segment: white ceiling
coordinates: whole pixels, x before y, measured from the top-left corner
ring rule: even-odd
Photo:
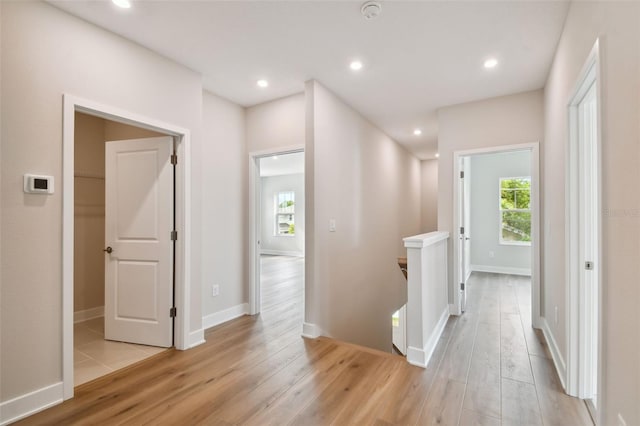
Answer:
[[[304,155],[304,152],[294,153],[260,158],[260,176],[263,177],[305,173],[304,172]]]
[[[303,91],[305,80],[317,79],[397,141],[422,158],[432,158],[437,149],[437,128],[436,111],[439,107],[541,88],[544,84],[568,9],[566,1],[411,1],[390,0],[382,2],[382,14],[375,20],[365,20],[360,13],[361,1],[132,1],[133,7],[128,10],[117,9],[109,0],[49,1],[60,8],[134,41],[201,73],[206,89],[246,107]],[[482,62],[491,55],[501,61],[496,69],[488,71],[483,68]],[[356,74],[347,65],[354,59],[360,59],[365,67]],[[268,89],[258,89],[255,82],[262,77],[270,82]],[[416,126],[423,130],[422,136],[413,136]]]

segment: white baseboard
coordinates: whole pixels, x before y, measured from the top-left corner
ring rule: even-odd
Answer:
[[[63,402],[63,383],[59,382],[37,390],[1,403],[0,404],[0,425],[4,426],[29,416]]]
[[[503,274],[516,275],[527,276],[531,276],[531,269],[524,268],[504,267],[500,266],[480,265],[471,265],[470,267],[471,271],[479,272],[483,272]]]
[[[309,338],[314,339],[322,335],[322,332],[320,328],[315,324],[305,322],[303,323],[302,332],[302,336],[306,338]]]
[[[187,349],[190,349],[197,346],[205,343],[204,334],[204,329],[200,329],[189,333],[188,340]]]
[[[304,257],[304,253],[297,251],[285,251],[279,250],[261,249],[260,254],[268,255],[281,256],[302,257]]]
[[[551,353],[552,357],[556,370],[562,386],[566,393],[567,388],[566,383],[567,372],[565,360],[563,358],[559,347],[546,319],[547,318],[542,317],[540,322],[542,326],[541,328]]]
[[[216,326],[223,323],[247,314],[249,313],[249,306],[247,302],[242,304],[236,305],[227,309],[210,314],[203,317],[203,328],[206,329]]]
[[[74,312],[74,323],[86,321],[96,318],[103,317],[104,315],[104,306],[97,307],[79,311]]]
[[[410,364],[425,368],[426,368],[443,332],[449,317],[449,306],[442,313],[440,318],[434,329],[430,335],[423,349],[409,346],[407,349],[407,360]]]

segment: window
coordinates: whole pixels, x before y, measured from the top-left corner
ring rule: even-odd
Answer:
[[[500,231],[499,240],[501,244],[527,245],[531,245],[531,211],[530,207],[531,181],[531,177],[513,177],[511,178],[500,178]]]
[[[287,191],[285,192],[277,192],[275,199],[276,221],[274,234],[277,236],[291,236],[295,235],[295,191]]]

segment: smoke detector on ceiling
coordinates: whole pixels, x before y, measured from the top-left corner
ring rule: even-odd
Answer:
[[[367,1],[362,5],[361,10],[362,15],[368,20],[374,19],[378,17],[381,12],[381,6],[380,2],[376,1]]]

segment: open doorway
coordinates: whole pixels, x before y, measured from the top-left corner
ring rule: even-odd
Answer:
[[[284,326],[300,327],[303,319],[304,293],[305,198],[304,151],[288,151],[263,154],[252,158],[255,175],[252,198],[254,202],[254,216],[252,220],[255,233],[255,256],[252,263],[255,269],[252,292],[255,296],[251,309],[253,314],[260,313],[263,320],[274,324],[278,323]]]
[[[497,293],[490,298],[487,294],[485,300],[493,299],[492,306],[502,299],[506,304],[497,312],[514,312],[522,315],[522,323],[528,328],[539,327],[539,254],[538,147],[536,143],[460,152],[454,154],[454,167],[458,183],[454,196],[454,287],[452,312],[457,314],[478,309],[471,304],[478,303],[482,296],[470,298],[472,292],[486,292],[479,282],[493,282]],[[506,285],[494,284],[505,280],[505,276],[509,278]]]
[[[133,339],[125,337],[121,332],[108,329],[114,324],[109,323],[105,334],[105,319],[115,316],[108,313],[118,303],[119,318],[131,317],[134,323],[149,322],[150,318],[136,318],[136,311],[123,315],[123,301],[114,300],[105,283],[105,276],[113,276],[116,271],[108,269],[119,268],[118,276],[123,277],[123,268],[138,268],[133,273],[136,277],[136,285],[143,283],[144,269],[155,268],[162,263],[172,263],[172,259],[166,257],[161,263],[156,259],[145,261],[138,255],[133,259],[122,259],[115,265],[115,257],[122,251],[130,251],[132,247],[116,247],[117,253],[112,253],[113,237],[107,244],[105,234],[109,234],[109,222],[113,227],[115,220],[107,220],[106,206],[110,198],[106,191],[106,151],[118,144],[124,147],[131,146],[132,155],[140,156],[144,151],[137,146],[133,147],[134,139],[159,138],[165,134],[78,112],[74,114],[74,149],[75,153],[74,170],[74,299],[74,385],[77,386],[163,351],[163,347],[130,343]],[[111,211],[129,206],[138,216],[144,211],[139,204],[144,202],[144,197],[135,197],[124,206],[111,205]],[[168,290],[173,307],[173,283],[168,281],[172,265],[164,265],[168,276],[163,286],[172,286]],[[171,200],[169,207],[173,211],[173,184],[168,181]],[[163,330],[172,324],[168,323],[163,326],[162,334],[172,333],[172,329]],[[167,138],[163,145],[173,144],[172,138]],[[119,149],[118,156],[123,157],[123,150]],[[148,146],[146,152],[155,154]],[[105,299],[107,306],[107,315],[105,317]],[[130,294],[124,299],[133,300]],[[167,151],[173,147],[162,146]],[[105,265],[109,266],[105,272]]]
[[[190,131],[176,126],[106,105],[64,94],[63,135],[62,277],[63,281],[62,349],[63,361],[63,396],[65,400],[74,397],[74,323],[75,275],[74,271],[75,249],[74,229],[76,224],[76,175],[84,172],[75,168],[76,156],[75,126],[76,112],[148,130],[168,136],[129,140],[123,145],[109,149],[102,137],[101,144],[105,152],[105,198],[110,197],[109,182],[116,182],[118,203],[115,209],[120,238],[112,246],[100,248],[106,259],[126,260],[125,271],[119,267],[117,276],[131,283],[153,283],[155,275],[173,284],[173,295],[163,298],[174,305],[151,313],[152,302],[161,298],[145,297],[154,290],[148,285],[140,291],[131,289],[136,298],[120,297],[116,320],[137,322],[136,333],[140,336],[145,328],[156,326],[165,334],[163,346],[174,346],[178,349],[186,349],[202,341],[201,333],[189,333],[190,303],[190,218]],[[121,250],[125,244],[141,239],[151,240],[152,245],[161,240],[166,263],[152,257],[141,258],[131,250]],[[145,219],[148,214],[137,214],[159,204],[163,215],[162,224],[168,224],[167,232],[161,232],[153,223],[159,222],[157,217],[148,223]],[[100,314],[100,308],[94,310],[90,308],[79,311],[89,311],[77,315],[75,319],[84,320]],[[102,206],[95,200],[103,195],[92,194],[93,206],[84,206],[100,217]],[[109,221],[108,207],[114,204],[105,200],[105,240]],[[81,179],[100,181],[101,175],[87,172]],[[154,273],[158,263],[169,266],[167,273]],[[152,239],[139,230],[158,229]],[[128,170],[126,179],[119,179],[124,171],[120,166]],[[132,341],[125,338],[112,337],[113,340]],[[155,321],[162,314],[168,318]],[[159,198],[165,199],[157,204],[154,200]],[[131,314],[139,306],[142,311]],[[116,170],[116,175],[106,172]],[[106,260],[105,271],[109,269]],[[107,298],[104,305],[109,306]],[[140,304],[131,300],[145,302]],[[108,326],[105,331],[110,334]]]

